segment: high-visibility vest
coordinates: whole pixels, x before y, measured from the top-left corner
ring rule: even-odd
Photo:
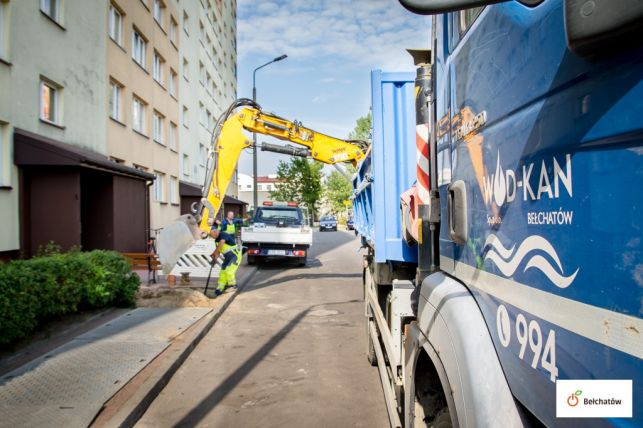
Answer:
[[[222,229],[223,232],[234,235],[236,233],[236,229],[234,225],[234,223],[227,223],[226,227],[224,228],[226,229]],[[223,223],[222,226],[223,228]],[[225,221],[227,222],[227,220]]]

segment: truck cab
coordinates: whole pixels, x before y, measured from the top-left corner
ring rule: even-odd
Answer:
[[[430,76],[432,93],[427,104],[432,115],[428,125],[429,153],[417,151],[418,169],[423,156],[431,160],[431,211],[422,221],[437,230],[436,262],[426,277],[413,268],[423,262],[419,248],[430,240],[424,233],[401,244],[403,221],[388,221],[377,214],[386,211],[389,219],[405,219],[399,200],[389,196],[390,183],[408,182],[407,150],[423,138],[395,141],[396,131],[378,131],[379,112],[396,111],[399,104],[388,104],[375,84],[373,97],[374,141],[372,152],[360,165],[354,185],[356,226],[368,251],[364,276],[369,341],[368,359],[379,367],[392,426],[643,426],[641,362],[643,321],[641,271],[643,264],[641,236],[643,125],[643,52],[641,37],[643,10],[640,3],[617,0],[613,2],[537,1],[399,0],[421,12],[432,11]],[[623,412],[591,417],[593,399],[607,390],[574,389],[569,385],[584,380],[622,381]],[[396,154],[395,166],[384,163]]]

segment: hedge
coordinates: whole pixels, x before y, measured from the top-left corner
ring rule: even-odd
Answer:
[[[39,325],[51,318],[85,309],[98,308],[109,306],[134,306],[134,295],[140,284],[139,276],[130,271],[129,263],[121,254],[111,251],[96,250],[89,252],[75,252],[49,255],[26,260],[17,260],[6,263],[0,263],[0,345],[5,345],[28,336]]]

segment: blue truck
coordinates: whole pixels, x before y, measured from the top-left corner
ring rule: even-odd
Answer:
[[[509,2],[469,0],[399,0],[415,13],[432,14],[429,56],[415,53],[418,74],[372,72],[373,145],[353,178],[354,225],[367,251],[364,260],[364,289],[368,337],[367,360],[378,366],[392,426],[450,426],[473,427],[548,426],[643,427],[643,246],[643,23],[643,2],[557,0]],[[400,197],[417,182],[417,130],[422,121],[428,126],[430,202],[409,209]]]

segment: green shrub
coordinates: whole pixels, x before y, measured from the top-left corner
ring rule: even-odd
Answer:
[[[24,337],[31,333],[39,324],[51,318],[84,309],[99,308],[111,305],[118,306],[134,306],[134,295],[140,284],[139,276],[131,272],[127,260],[117,252],[97,250],[89,252],[81,252],[77,251],[61,254],[55,251],[48,251],[46,256],[0,264],[0,345],[7,344]]]

